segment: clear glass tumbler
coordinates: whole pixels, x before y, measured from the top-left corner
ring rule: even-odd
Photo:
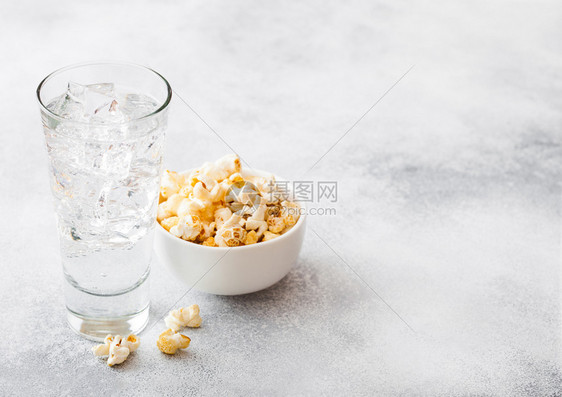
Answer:
[[[168,105],[172,95],[171,87],[161,75],[150,69],[132,64],[110,63],[92,63],[66,67],[47,76],[37,88],[37,92],[50,164],[51,185],[57,214],[68,322],[73,330],[90,339],[101,340],[108,334],[139,333],[147,324],[149,311],[149,276],[166,126]]]

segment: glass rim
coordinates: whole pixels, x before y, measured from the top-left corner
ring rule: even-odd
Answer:
[[[87,125],[104,126],[108,126],[125,125],[154,116],[166,109],[170,102],[172,97],[172,89],[169,83],[161,74],[150,68],[142,65],[130,62],[106,61],[97,61],[93,62],[84,62],[70,65],[57,69],[46,76],[39,84],[36,90],[37,99],[39,103],[41,110],[49,115],[49,116],[65,122]],[[68,119],[61,116],[48,109],[41,99],[41,90],[46,83],[54,76],[66,71],[80,67],[87,66],[94,66],[97,65],[112,65],[133,67],[151,72],[161,79],[165,83],[167,91],[167,96],[162,105],[152,112],[146,115],[122,122],[110,123],[84,121]]]

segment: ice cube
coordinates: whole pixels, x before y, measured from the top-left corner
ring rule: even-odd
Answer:
[[[111,97],[115,97],[114,87],[114,83],[99,83],[97,84],[91,84],[84,87],[86,87],[88,91],[94,92],[105,95]]]
[[[71,82],[68,85],[67,92],[51,101],[47,106],[47,108],[57,115],[70,120],[82,121],[86,120],[84,112],[84,99],[85,87]]]
[[[104,104],[95,110],[91,118],[92,121],[104,123],[121,123],[127,121],[128,119],[122,111],[120,110],[118,102],[114,98],[109,104]]]
[[[111,83],[102,83],[98,84],[92,84],[83,86],[85,90],[84,94],[85,100],[84,99],[85,112],[88,116],[92,117],[102,109],[110,106],[113,101],[115,101],[114,85]]]
[[[70,81],[67,86],[67,94],[69,94],[75,101],[83,103],[85,99],[86,86]]]
[[[131,119],[140,118],[154,112],[157,109],[158,105],[153,99],[145,95],[135,94],[127,94],[121,99],[120,103],[122,111]]]

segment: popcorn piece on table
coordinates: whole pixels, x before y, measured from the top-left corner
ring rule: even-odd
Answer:
[[[134,352],[140,346],[140,340],[135,334],[131,334],[125,338],[123,338],[119,335],[113,336],[108,334],[106,337],[103,344],[98,345],[92,348],[92,350],[95,356],[109,356],[107,362],[109,366],[120,364],[126,360],[131,352]]]
[[[184,349],[188,347],[190,343],[190,338],[184,335],[177,333],[170,328],[162,333],[159,337],[157,341],[157,346],[163,353],[172,355],[176,353],[178,349]]]
[[[128,357],[130,353],[130,349],[126,346],[120,343],[120,338],[116,338],[110,345],[108,361],[107,362],[108,366],[112,366],[114,365],[123,363]]]
[[[103,344],[100,344],[95,346],[91,349],[94,355],[97,356],[105,356],[109,355],[109,351],[110,345],[114,338],[112,335],[107,335],[105,339]]]
[[[174,331],[178,331],[182,327],[190,327],[195,328],[200,326],[202,322],[202,318],[200,316],[200,310],[199,305],[195,304],[185,308],[181,308],[177,310],[172,310],[164,320],[167,327],[168,327]]]
[[[129,348],[130,352],[133,352],[137,350],[140,345],[140,340],[136,335],[132,334],[130,334],[126,339],[121,342],[123,344]]]

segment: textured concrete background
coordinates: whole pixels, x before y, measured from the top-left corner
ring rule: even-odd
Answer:
[[[0,143],[2,221],[0,225],[0,335],[0,395],[318,395],[551,395],[560,393],[560,258],[562,146],[562,6],[554,1],[523,2],[379,1],[325,2],[128,2],[98,1],[89,5],[69,0],[34,2],[23,0],[3,5],[0,14],[2,131]],[[249,296],[218,297],[191,291],[179,304],[199,303],[204,321],[202,328],[187,332],[193,341],[189,349],[171,358],[160,354],[154,342],[165,325],[161,322],[142,334],[142,348],[123,365],[112,369],[90,354],[92,343],[75,336],[65,324],[56,230],[47,178],[47,159],[33,90],[44,75],[66,64],[99,59],[126,60],[148,65],[161,72],[215,130],[253,166],[297,179],[413,64],[414,68],[305,178],[339,181],[337,216],[311,217],[309,225],[414,329],[410,330],[310,229],[299,264],[279,285]],[[177,99],[172,105],[166,163],[169,168],[188,168],[228,152],[228,148]],[[155,262],[152,278],[152,321],[156,321],[187,289]]]

